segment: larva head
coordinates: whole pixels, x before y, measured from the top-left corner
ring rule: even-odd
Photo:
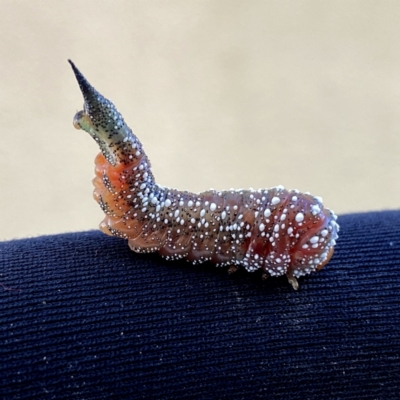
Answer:
[[[93,88],[77,68],[71,60],[68,60],[71,65],[79,85],[84,98],[84,109],[75,115],[73,124],[75,128],[84,130],[90,134],[97,142],[105,158],[113,165],[125,160],[131,151],[125,142],[134,142],[130,128],[125,123],[122,116],[118,111],[112,102],[105,98]]]

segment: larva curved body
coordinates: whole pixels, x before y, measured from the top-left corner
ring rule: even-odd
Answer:
[[[100,146],[101,152],[95,159],[94,197],[106,214],[99,228],[107,234],[127,239],[131,249],[137,252],[158,252],[167,259],[185,258],[194,263],[210,261],[220,266],[242,267],[251,272],[261,269],[264,277],[286,275],[294,288],[298,287],[297,278],[322,268],[331,258],[339,229],[335,214],[323,206],[320,198],[294,190],[289,191],[280,186],[265,190],[249,190],[209,191],[196,194],[160,186],[155,181],[149,161],[138,138],[134,135],[112,103],[97,92],[70,61],[84,97],[84,110],[77,113],[73,125],[90,133]]]

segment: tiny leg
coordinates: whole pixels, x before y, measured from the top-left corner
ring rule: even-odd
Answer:
[[[299,286],[297,279],[293,276],[287,275],[288,282],[291,284],[294,290],[298,290]]]
[[[228,272],[229,275],[236,272],[238,269],[238,267],[233,265],[229,267]]]
[[[265,272],[262,274],[262,280],[267,280],[269,276],[269,274]]]

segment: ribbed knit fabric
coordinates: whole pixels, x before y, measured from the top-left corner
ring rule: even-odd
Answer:
[[[0,293],[0,399],[139,399],[143,398],[174,399],[392,399],[400,399],[400,211],[386,212],[345,215],[340,217],[340,237],[334,257],[324,270],[300,280],[300,291],[294,291],[284,278],[262,281],[258,273],[238,272],[228,276],[226,268],[217,268],[209,264],[197,266],[184,262],[168,262],[155,255],[139,255],[131,252],[124,240],[108,237],[99,232],[74,233],[0,243]]]

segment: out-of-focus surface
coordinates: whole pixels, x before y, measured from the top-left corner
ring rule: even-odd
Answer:
[[[67,62],[70,57],[96,88],[115,103],[144,145],[159,183],[192,191],[215,189],[271,187],[280,184],[322,196],[325,204],[337,213],[400,207],[400,46],[400,1],[267,1],[263,0],[141,1],[98,2],[93,0],[56,2],[0,1],[0,124],[1,128],[0,169],[2,223],[0,227],[0,239],[96,228],[103,214],[92,198],[93,160],[99,149],[89,135],[72,127],[72,118],[83,102],[78,86]]]

